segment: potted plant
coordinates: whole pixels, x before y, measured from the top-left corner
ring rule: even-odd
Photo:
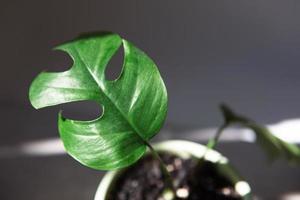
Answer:
[[[108,32],[86,34],[74,40],[61,45],[54,49],[67,52],[73,59],[73,65],[68,71],[56,73],[43,72],[36,77],[31,86],[29,92],[30,103],[37,109],[75,101],[94,101],[103,107],[103,114],[96,119],[89,121],[82,121],[67,119],[60,112],[58,118],[58,129],[66,150],[71,156],[85,166],[99,170],[114,170],[104,177],[96,193],[95,200],[152,199],[166,200],[181,199],[251,199],[250,186],[238,174],[228,162],[227,158],[213,150],[223,130],[232,124],[236,123],[254,130],[257,136],[257,140],[265,149],[273,159],[282,156],[293,162],[299,162],[300,150],[296,145],[289,144],[272,135],[264,126],[260,126],[251,120],[236,114],[226,106],[222,104],[221,109],[224,116],[224,123],[206,146],[186,141],[168,141],[152,146],[150,141],[161,129],[167,113],[167,91],[156,65],[146,54],[129,42],[116,34]],[[105,72],[108,62],[122,45],[124,52],[124,62],[121,75],[114,81],[105,79]]]

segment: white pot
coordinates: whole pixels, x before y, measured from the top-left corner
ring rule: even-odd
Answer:
[[[205,159],[212,162],[216,164],[216,169],[223,175],[227,178],[234,183],[236,192],[242,196],[244,200],[249,200],[253,199],[251,194],[251,190],[249,184],[241,178],[235,169],[229,164],[228,159],[216,151],[210,150],[206,153]],[[154,147],[158,152],[169,152],[174,154],[183,158],[189,158],[191,157],[202,158],[202,157],[206,150],[205,146],[200,144],[188,141],[180,140],[169,140],[171,141],[166,141],[155,144]],[[110,192],[114,182],[125,169],[116,171],[108,172],[103,178],[96,192],[94,200],[106,200],[107,194]]]

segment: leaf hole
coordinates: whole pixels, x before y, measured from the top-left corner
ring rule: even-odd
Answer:
[[[76,120],[84,121],[88,121],[93,120],[100,117],[102,115],[103,111],[103,110],[102,106],[93,101],[81,101],[79,102],[73,102],[61,105],[60,109],[63,111],[62,113],[65,118]]]
[[[73,64],[73,61],[71,57],[65,52],[56,50],[57,51],[50,51],[50,53],[47,57],[47,62],[43,62],[47,64],[43,66],[43,69],[46,71],[57,72],[61,72],[69,70]]]
[[[122,69],[124,56],[124,52],[122,46],[121,46],[113,56],[109,62],[106,69],[105,74],[106,80],[110,80],[111,81],[115,80],[120,76]]]

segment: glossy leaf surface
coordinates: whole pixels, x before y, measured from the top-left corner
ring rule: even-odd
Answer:
[[[257,124],[257,123],[252,120],[245,117],[237,114],[233,112],[230,108],[222,104],[221,109],[222,111],[225,119],[225,123],[227,124],[236,123],[241,124],[241,125],[251,129],[255,132],[257,139],[256,139],[258,144],[266,151],[270,159],[273,160],[277,159],[281,157],[284,158],[291,163],[300,163],[300,149],[297,145],[285,142],[271,133],[265,126]]]
[[[137,161],[144,153],[146,149],[145,141],[147,141],[155,135],[160,129],[164,121],[167,110],[167,93],[159,72],[153,61],[144,53],[128,41],[122,39],[119,35],[111,33],[98,33],[100,34],[87,35],[74,40],[59,46],[55,49],[67,52],[72,58],[74,63],[70,70],[64,72],[54,73],[44,72],[37,76],[31,85],[29,94],[30,100],[33,106],[38,109],[44,107],[71,102],[91,100],[96,102],[103,107],[103,112],[102,116],[94,120],[88,121],[80,121],[68,119],[59,114],[58,124],[60,135],[66,150],[69,154],[83,164],[92,168],[107,170],[115,169],[125,167]],[[105,80],[105,71],[108,63],[116,52],[122,46],[124,50],[124,59],[123,68],[119,78],[113,81]]]

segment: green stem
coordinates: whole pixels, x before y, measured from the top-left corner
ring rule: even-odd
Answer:
[[[214,149],[215,147],[219,141],[220,137],[224,130],[225,129],[229,126],[229,123],[224,123],[223,125],[219,127],[214,137],[209,140],[206,146],[206,149],[201,159],[200,158],[197,164],[197,168],[198,168],[202,165],[205,160],[206,154],[207,154],[209,150]]]
[[[226,129],[228,127],[228,123],[224,123],[223,125],[219,127],[214,138],[213,138],[209,140],[207,146],[206,144],[207,150],[214,149],[217,144],[219,141],[221,135],[225,128]]]
[[[173,178],[172,178],[170,173],[168,171],[164,163],[159,155],[152,146],[151,144],[146,141],[145,142],[145,143],[150,150],[150,151],[154,158],[158,161],[163,174],[165,178],[165,182],[166,182],[168,188],[171,189],[174,195],[176,194],[175,188],[173,182]]]

